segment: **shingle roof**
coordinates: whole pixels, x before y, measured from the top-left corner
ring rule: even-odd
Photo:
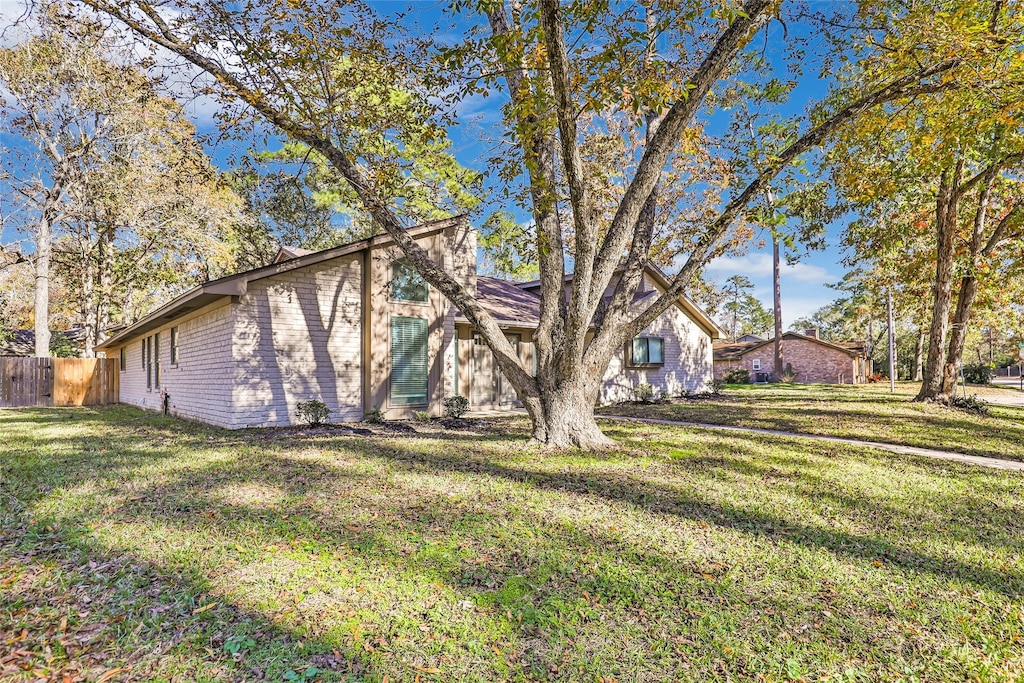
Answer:
[[[477,276],[477,300],[483,309],[500,322],[521,322],[535,325],[539,323],[539,306],[540,300],[538,296],[521,288],[518,284],[510,281],[484,276]]]
[[[761,341],[739,342],[717,342],[713,344],[713,360],[737,360],[747,353],[772,342],[772,340],[765,340]],[[787,332],[782,335],[783,339],[789,338],[808,341],[840,350],[853,356],[864,356],[866,352],[866,342],[860,341],[831,342],[793,332]]]
[[[31,357],[35,355],[35,333],[33,329],[14,330],[7,342],[0,343],[0,356]],[[79,350],[83,347],[84,331],[80,327],[65,331],[52,330],[50,335],[63,334],[70,341],[73,347]]]

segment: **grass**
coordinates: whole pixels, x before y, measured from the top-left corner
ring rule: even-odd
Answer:
[[[497,420],[475,432],[366,438],[281,432],[232,433],[126,408],[0,410],[0,680],[83,680],[564,681],[1015,681],[1024,669],[1024,476],[829,444],[648,425],[606,424],[622,448],[599,455],[544,452],[523,446],[526,424],[520,417]]]
[[[646,405],[628,404],[603,407],[599,413],[780,430],[849,438],[945,450],[974,455],[1024,460],[1024,408],[992,403],[987,417],[936,405],[910,402],[919,385],[912,383],[899,383],[895,394],[890,394],[888,383],[872,385],[732,385],[720,396],[695,400],[679,399],[671,403]],[[971,388],[982,398],[996,394],[1018,395],[1010,388]]]

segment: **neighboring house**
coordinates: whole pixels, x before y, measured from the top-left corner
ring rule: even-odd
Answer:
[[[271,265],[206,283],[168,303],[97,347],[109,357],[120,357],[120,402],[153,409],[167,408],[172,413],[230,428],[281,426],[294,424],[296,403],[311,399],[323,400],[332,411],[331,421],[357,420],[376,407],[389,419],[409,418],[415,410],[443,415],[443,398],[459,394],[469,397],[473,408],[505,408],[517,403],[515,393],[498,371],[492,355],[468,321],[407,264],[389,236],[383,235],[317,252],[283,248]],[[677,305],[657,320],[611,363],[602,394],[604,400],[628,399],[636,383],[647,382],[667,393],[702,390],[712,379],[712,341],[720,331],[705,314],[683,297]],[[522,285],[476,275],[476,233],[461,217],[410,228],[410,235],[462,284],[477,293],[477,300],[500,322],[528,368],[533,362],[532,333],[536,326],[539,300],[536,283]],[[651,268],[637,299],[645,299],[668,285],[663,275]]]
[[[784,367],[790,366],[796,373],[796,383],[855,384],[864,383],[871,374],[871,362],[864,342],[829,342],[819,339],[816,330],[807,330],[805,334],[787,332],[782,335],[782,354]],[[772,378],[774,362],[774,340],[769,340],[752,341],[722,342],[714,344],[714,374],[716,379],[720,379],[731,370],[739,368],[748,370],[753,382],[766,382]]]
[[[35,357],[35,332],[31,329],[13,330],[8,336],[0,332],[0,357]],[[63,335],[68,341],[71,353],[75,356],[80,356],[84,349],[85,331],[79,327],[69,330],[61,331],[51,330],[51,353],[59,341],[58,335]]]

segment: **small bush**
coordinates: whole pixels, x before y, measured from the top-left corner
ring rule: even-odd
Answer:
[[[643,403],[651,403],[654,397],[654,387],[648,383],[642,383],[637,385],[633,389],[633,394],[636,401]]]
[[[414,411],[413,414],[414,419],[419,422],[430,422],[432,418],[431,414],[427,411]]]
[[[883,381],[884,377],[880,372],[875,372],[877,373],[872,374],[867,377],[867,383],[878,383]]]
[[[469,401],[467,397],[456,395],[444,399],[443,404],[445,411],[445,415],[450,418],[457,419],[462,417],[469,410]]]
[[[744,368],[733,368],[725,373],[723,376],[722,381],[727,384],[750,384],[750,371]]]
[[[723,379],[713,379],[708,385],[708,392],[713,395],[719,395],[725,387],[727,381]]]
[[[799,374],[799,372],[793,369],[791,364],[787,363],[785,369],[781,374],[778,381],[785,384],[791,384],[795,382]]]
[[[363,421],[369,423],[374,423],[378,424],[386,421],[383,413],[378,406],[374,406],[373,409],[365,413]]]
[[[964,379],[967,383],[984,385],[990,383],[992,378],[993,372],[992,368],[986,364],[970,364],[962,367]]]
[[[311,427],[319,426],[325,423],[332,411],[322,401],[316,400],[309,400],[300,402],[296,406],[296,417],[304,422]]]
[[[955,408],[974,414],[982,416],[988,415],[989,411],[989,404],[983,400],[979,399],[976,394],[967,397],[954,395],[948,402],[949,406]]]

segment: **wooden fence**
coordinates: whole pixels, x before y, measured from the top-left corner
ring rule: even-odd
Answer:
[[[101,359],[0,357],[0,407],[49,406],[85,406],[117,403],[119,390],[118,359]]]

